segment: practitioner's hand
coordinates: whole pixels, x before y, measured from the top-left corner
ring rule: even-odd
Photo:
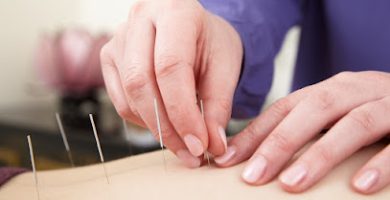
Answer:
[[[249,184],[260,185],[268,182],[280,173],[279,182],[286,191],[295,192],[301,192],[312,186],[328,173],[331,169],[361,148],[389,135],[390,131],[390,73],[378,72],[362,72],[356,73],[344,72],[320,83],[299,90],[276,102],[262,114],[255,119],[247,128],[229,142],[227,153],[215,160],[219,165],[225,167],[236,164],[250,158],[242,174],[243,180]],[[352,187],[359,192],[367,194],[378,191],[390,184],[390,145],[368,161],[354,176],[351,180]],[[323,137],[309,148],[290,166],[286,170],[284,167],[297,151],[310,140],[326,128],[331,128]]]
[[[158,101],[163,140],[165,145],[190,167],[198,167],[201,161],[199,157],[207,150],[215,155],[222,155],[226,149],[226,137],[224,133],[224,129],[230,117],[233,94],[240,74],[242,58],[242,46],[239,36],[232,26],[222,19],[208,12],[195,0],[145,0],[134,3],[131,7],[128,19],[117,31],[113,39],[102,49],[101,56],[103,73],[108,93],[118,113],[125,119],[149,128],[158,139],[156,120],[153,104],[154,97]],[[203,120],[197,101],[197,96],[204,101],[205,120]]]

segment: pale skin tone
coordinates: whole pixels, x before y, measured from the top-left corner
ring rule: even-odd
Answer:
[[[154,98],[158,100],[164,145],[189,167],[200,167],[202,154],[207,151],[216,156],[216,164],[221,167],[229,167],[249,159],[242,175],[243,180],[252,185],[263,185],[278,176],[281,187],[290,192],[302,192],[314,185],[334,167],[359,149],[389,135],[390,131],[390,73],[370,71],[355,73],[349,72],[341,73],[322,82],[299,90],[276,102],[261,114],[240,133],[234,137],[226,145],[226,138],[223,131],[230,117],[234,91],[239,79],[243,54],[243,49],[239,35],[229,23],[207,11],[195,0],[151,0],[139,1],[132,5],[127,21],[117,30],[114,37],[103,49],[101,55],[103,73],[108,93],[118,113],[125,119],[150,129],[158,139],[153,103]],[[357,192],[368,194],[378,191],[390,184],[390,145],[368,161],[351,179],[351,185]],[[286,165],[295,153],[310,140],[320,133],[324,129],[330,130],[288,167]],[[198,98],[204,101],[204,120],[197,103]]]

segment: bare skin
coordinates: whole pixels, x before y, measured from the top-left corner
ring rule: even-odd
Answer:
[[[345,72],[317,84],[301,89],[274,103],[264,113],[259,116],[244,130],[229,142],[228,153],[215,160],[220,166],[225,167],[234,165],[250,158],[248,163],[242,174],[243,181],[253,185],[261,185],[267,183],[280,173],[279,182],[285,191],[296,192],[302,192],[314,185],[339,163],[348,158],[359,149],[389,135],[390,129],[389,117],[390,111],[390,74],[382,72],[361,72],[357,73]],[[351,180],[351,184],[356,191],[367,194],[378,191],[390,184],[390,145],[375,156],[361,168]],[[295,153],[310,140],[318,135],[324,128],[329,127],[329,124],[334,124],[326,134],[301,155],[299,159],[285,170],[285,166]]]
[[[280,174],[279,179],[282,188],[291,192],[302,192],[314,185],[335,166],[350,156],[359,149],[389,135],[390,129],[389,117],[390,111],[390,74],[383,72],[342,73],[320,83],[301,89],[274,103],[269,109],[259,116],[244,130],[227,143],[224,129],[230,117],[233,95],[240,75],[243,52],[242,44],[239,35],[229,23],[205,10],[196,0],[145,0],[136,2],[131,8],[128,19],[117,31],[112,40],[102,49],[101,56],[104,77],[108,93],[119,114],[127,120],[148,128],[157,136],[156,120],[153,109],[153,99],[157,97],[164,141],[167,147],[189,167],[198,167],[201,163],[201,156],[206,150],[216,156],[215,162],[221,167],[229,167],[250,159],[242,175],[244,181],[253,185],[265,184]],[[390,145],[375,156],[357,172],[351,182],[356,191],[367,194],[378,191],[390,184]],[[326,127],[331,127],[330,131],[304,153],[293,165],[285,169],[285,165],[299,149]],[[198,97],[204,101],[205,118],[203,119],[197,104]]]
[[[153,109],[153,99],[157,98],[160,110],[160,116],[164,144],[190,167],[198,167],[201,163],[200,157],[206,150],[215,155],[222,155],[226,149],[226,138],[224,130],[230,117],[232,99],[239,76],[243,51],[240,39],[235,30],[224,20],[204,10],[198,2],[193,0],[165,0],[161,1],[138,1],[132,6],[127,22],[120,27],[113,38],[103,49],[101,55],[104,77],[108,93],[112,100],[118,113],[125,119],[149,128],[157,136],[156,120]],[[205,120],[203,120],[197,101],[197,97],[203,100],[205,113]]]

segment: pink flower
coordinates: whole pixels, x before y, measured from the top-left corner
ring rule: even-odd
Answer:
[[[39,77],[47,86],[58,91],[63,95],[70,94],[75,95],[80,95],[94,89],[102,87],[104,84],[101,71],[99,55],[102,47],[109,39],[109,35],[102,35],[94,37],[87,31],[79,29],[69,29],[59,32],[54,35],[48,35],[46,34],[41,37],[35,56],[35,65],[37,69]]]

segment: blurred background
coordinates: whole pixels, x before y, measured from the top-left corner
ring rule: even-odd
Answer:
[[[99,49],[114,31],[118,24],[126,20],[129,8],[133,0],[117,0],[113,1],[97,0],[76,0],[60,1],[44,0],[36,1],[14,0],[1,0],[0,5],[0,69],[0,166],[11,166],[30,167],[26,135],[31,133],[35,151],[36,161],[38,170],[61,168],[70,166],[70,162],[65,149],[55,117],[55,113],[59,113],[66,132],[76,167],[98,162],[98,155],[88,114],[93,112],[96,122],[106,160],[111,160],[155,150],[159,147],[148,131],[129,123],[123,123],[116,113],[102,86],[98,57]],[[286,95],[289,91],[299,35],[299,28],[292,28],[287,36],[282,49],[275,62],[276,70],[273,86],[265,107],[277,99]],[[228,128],[228,134],[235,134],[248,122],[232,120]],[[63,70],[64,66],[72,70]]]

